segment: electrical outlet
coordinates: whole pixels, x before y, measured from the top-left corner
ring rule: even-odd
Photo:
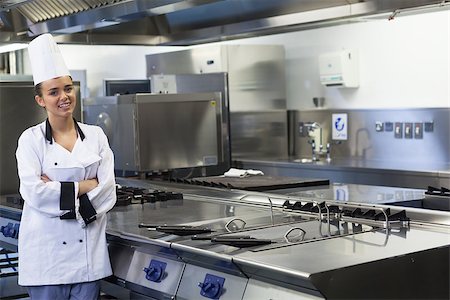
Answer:
[[[403,137],[403,123],[399,122],[396,122],[394,125],[394,137],[400,139],[404,138]]]
[[[407,139],[412,139],[413,137],[413,123],[407,122],[405,123],[404,124],[404,138]]]
[[[423,123],[421,122],[416,122],[418,123],[414,123],[414,138],[417,139],[422,139],[423,137]]]

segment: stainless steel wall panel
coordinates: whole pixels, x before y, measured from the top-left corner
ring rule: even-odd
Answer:
[[[99,125],[105,130],[110,139],[111,147],[115,155],[115,166],[117,170],[144,172],[174,170],[172,169],[218,166],[229,166],[229,158],[225,156],[226,149],[222,119],[222,102],[220,93],[199,93],[195,94],[136,94],[87,99],[84,104],[85,110],[86,122]]]
[[[376,160],[385,162],[400,163],[415,165],[420,169],[427,166],[450,163],[450,108],[423,108],[421,109],[401,109],[351,110],[345,111],[323,110],[299,111],[296,116],[298,122],[318,122],[323,129],[323,141],[324,147],[327,142],[332,142],[331,151],[331,157],[341,159],[355,159],[363,161]],[[375,122],[382,122],[385,126],[385,122],[416,123],[433,122],[433,132],[423,132],[423,138],[418,139],[394,138],[394,132],[384,130],[380,132],[375,131]],[[331,140],[331,117],[333,113],[348,113],[348,140],[338,144]],[[295,141],[297,156],[301,158],[311,158],[311,147],[307,142],[311,137],[301,136],[298,132],[298,125],[297,123]]]
[[[284,49],[282,46],[238,45],[235,45],[226,47],[229,78],[230,108],[230,112],[253,111],[259,111],[279,109],[286,109],[285,63]]]
[[[230,123],[231,154],[233,159],[238,159],[244,157],[287,157],[287,125],[286,112],[280,112],[286,109],[285,66],[284,47],[275,45],[224,45],[220,46],[201,47],[188,50],[148,55],[146,56],[147,70],[147,76],[162,74],[198,74],[224,72],[228,74],[227,96],[229,101]],[[198,91],[203,92],[205,87],[199,87]],[[250,140],[257,141],[255,145]]]
[[[265,159],[269,158],[276,159],[286,159],[288,155],[287,130],[287,114],[285,110],[279,111],[267,111],[245,112],[236,112],[231,115],[230,123],[232,136],[232,149],[233,159]]]
[[[281,109],[286,109],[285,66],[285,56],[283,47],[274,45],[223,45],[219,46],[200,47],[188,50],[157,54],[146,55],[147,71],[147,76],[162,74],[198,74],[224,72],[228,73],[230,101],[230,112]]]
[[[194,93],[217,92],[221,92],[222,102],[222,106],[220,119],[221,123],[220,125],[222,133],[220,149],[222,150],[222,154],[223,166],[220,166],[216,174],[223,173],[228,170],[231,164],[230,130],[229,104],[228,85],[228,78],[227,73],[212,73],[208,74],[184,74],[176,75],[176,87],[178,93]]]
[[[152,95],[136,94],[136,128],[139,154],[137,164],[138,170],[161,170],[214,165],[218,164],[218,123],[217,116],[221,103],[220,96],[196,94],[194,97],[181,94],[175,95]]]
[[[218,46],[212,47],[203,47],[187,50],[164,53],[147,55],[146,57],[147,71],[147,76],[162,74],[198,74],[209,73],[228,72],[227,58],[224,52],[224,47]]]
[[[90,98],[84,99],[84,118],[87,123],[99,126],[102,128],[108,138],[109,143],[115,157],[115,167],[119,169],[119,166],[124,165],[128,169],[134,166],[136,157],[135,136],[135,125],[133,120],[134,110],[134,106],[130,99],[119,98],[114,96],[99,98]]]

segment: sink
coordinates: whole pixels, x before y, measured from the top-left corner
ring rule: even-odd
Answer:
[[[302,158],[300,159],[294,159],[293,162],[300,163],[314,163],[314,161],[310,158]]]

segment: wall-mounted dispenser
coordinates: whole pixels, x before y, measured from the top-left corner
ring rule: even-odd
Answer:
[[[344,51],[323,54],[319,56],[319,62],[320,80],[323,85],[327,86],[331,86],[351,88],[355,88],[359,87],[358,57],[356,50],[342,50]]]

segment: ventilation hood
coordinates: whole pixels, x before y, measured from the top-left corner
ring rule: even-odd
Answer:
[[[27,42],[37,35],[48,32],[54,34],[59,42],[82,44],[163,45],[189,45],[302,30],[352,22],[368,21],[372,18],[392,18],[408,13],[420,12],[425,10],[448,9],[450,0],[0,0],[0,43]]]

